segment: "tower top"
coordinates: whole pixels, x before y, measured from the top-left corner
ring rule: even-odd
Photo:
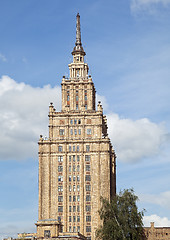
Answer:
[[[86,54],[84,51],[83,46],[82,48],[81,37],[80,22],[80,17],[79,13],[77,13],[76,20],[77,20],[76,23],[76,41],[75,46],[73,50],[72,55],[76,55],[74,54],[79,53],[83,55],[87,55]]]

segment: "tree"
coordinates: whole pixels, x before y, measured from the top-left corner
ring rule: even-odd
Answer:
[[[126,189],[122,191],[117,195],[110,202],[107,200],[102,198],[101,200],[102,202],[102,206],[99,212],[100,216],[101,221],[102,219],[103,225],[96,231],[96,235],[97,239],[110,240],[125,240],[127,239],[132,240],[136,240],[145,239],[144,234],[142,218],[144,214],[144,210],[140,212],[139,212],[137,207],[136,202],[138,198],[134,193],[134,189]]]

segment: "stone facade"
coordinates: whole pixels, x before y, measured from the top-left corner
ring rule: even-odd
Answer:
[[[146,227],[144,228],[146,237],[147,240],[170,240],[170,227],[156,227],[154,226],[154,222],[151,222],[151,226],[150,227]]]
[[[95,94],[95,88],[91,77],[88,73],[88,65],[84,61],[85,53],[81,43],[80,22],[80,17],[78,13],[77,17],[76,36],[76,42],[72,53],[73,57],[73,62],[69,64],[70,76],[68,80],[63,76],[62,83],[62,108],[61,112],[57,112],[51,102],[49,109],[49,138],[47,139],[40,135],[39,144],[39,220],[37,223],[37,238],[41,238],[48,233],[52,234],[57,231],[57,221],[61,221],[63,228],[63,232],[79,232],[90,239],[95,240],[95,232],[101,223],[98,211],[101,206],[100,196],[110,199],[116,194],[116,157],[107,133],[107,123],[106,116],[103,115],[103,108],[99,101],[96,111]],[[49,223],[50,219],[56,219],[53,225],[43,223]]]

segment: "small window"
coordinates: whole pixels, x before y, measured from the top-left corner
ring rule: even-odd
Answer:
[[[74,129],[75,135],[77,135],[77,129]]]
[[[79,163],[80,159],[79,155],[77,155],[77,156],[77,160]]]
[[[63,186],[58,186],[58,192],[63,192]]]
[[[71,190],[71,185],[69,185],[69,192],[71,192],[72,188]]]
[[[90,155],[85,155],[85,161],[90,161]]]
[[[87,101],[87,95],[85,95],[85,101]]]
[[[76,170],[76,168],[74,164],[73,166],[73,172],[77,171]]]
[[[78,110],[78,104],[76,104],[76,110]]]
[[[71,176],[69,176],[69,182],[71,182]]]
[[[85,177],[85,181],[91,181],[91,176],[90,175],[86,175]]]
[[[91,205],[86,205],[86,212],[90,212],[91,210]]]
[[[71,212],[71,206],[69,206],[69,212]]]
[[[80,206],[78,204],[77,208],[77,212],[80,212]]]
[[[69,145],[69,152],[71,152],[71,145]]]
[[[80,170],[80,165],[77,165],[77,172],[81,171]]]
[[[76,101],[78,101],[78,95],[76,95]],[[77,91],[76,90],[76,92],[77,92]]]
[[[79,124],[81,124],[81,120],[79,118],[78,123]]]
[[[76,176],[74,174],[73,179],[73,181],[76,181]]]
[[[85,104],[85,110],[87,110],[87,104]]]
[[[64,129],[60,129],[59,132],[60,136],[64,135]]]
[[[58,172],[62,172],[63,170],[63,166],[58,166]]]
[[[44,238],[50,238],[51,236],[50,230],[44,230]]]
[[[73,135],[73,129],[70,129],[70,134]]]
[[[75,193],[76,189],[76,186],[74,184],[73,186],[73,190]]]
[[[73,206],[73,212],[76,212],[76,206]]]
[[[87,135],[91,135],[91,129],[87,129]]]
[[[78,129],[79,135],[81,135],[81,129]]]
[[[69,172],[71,172],[71,166],[69,166]]]
[[[69,156],[69,162],[71,162],[71,156]]]
[[[86,185],[86,191],[91,191],[91,185]]]
[[[86,217],[86,222],[91,222],[91,217],[92,216],[88,215]]]
[[[67,91],[67,101],[69,101],[70,100],[69,91]]]
[[[73,146],[73,152],[75,152],[75,146]]]
[[[58,162],[63,162],[63,156],[58,156]]]
[[[58,181],[61,182],[63,182],[63,176],[58,175],[60,176],[58,176]]]
[[[76,216],[73,216],[73,222],[76,222]]]
[[[62,152],[62,146],[58,146],[58,151],[61,152]]]
[[[77,222],[80,222],[80,216],[77,216]]]
[[[79,183],[80,179],[80,176],[78,174],[77,176],[77,180]]]
[[[73,232],[76,232],[76,227],[74,225],[73,230]]]
[[[73,162],[75,162],[75,155],[73,155]]]
[[[76,202],[76,196],[73,196],[73,202]]]
[[[71,222],[71,216],[69,216],[69,222]]]
[[[77,124],[77,120],[75,118],[74,123],[75,124]]]
[[[90,164],[86,165],[86,171],[90,171],[90,165],[88,165]]]
[[[79,145],[77,145],[77,152],[79,152]]]
[[[86,195],[86,200],[87,202],[91,201],[91,196],[90,195]]]
[[[70,124],[73,124],[73,119],[70,119]]]
[[[86,145],[86,151],[89,152],[90,150],[90,145]]]
[[[58,196],[58,202],[63,202],[63,196]]]
[[[91,232],[91,226],[86,226],[86,232]]]
[[[71,226],[69,226],[69,232],[71,232]]]
[[[63,206],[58,206],[58,212],[63,212]]]
[[[69,202],[71,202],[71,196],[69,196]]]
[[[80,189],[80,185],[77,185],[77,190],[79,193]]]
[[[78,194],[77,199],[78,203],[80,200],[80,196]]]

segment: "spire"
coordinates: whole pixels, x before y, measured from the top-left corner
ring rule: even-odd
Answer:
[[[81,54],[85,55],[84,49],[83,49],[81,41],[81,37],[80,22],[80,17],[79,13],[77,13],[76,20],[77,20],[76,23],[76,41],[75,46],[73,50],[72,55],[74,55],[76,53],[83,53]]]

